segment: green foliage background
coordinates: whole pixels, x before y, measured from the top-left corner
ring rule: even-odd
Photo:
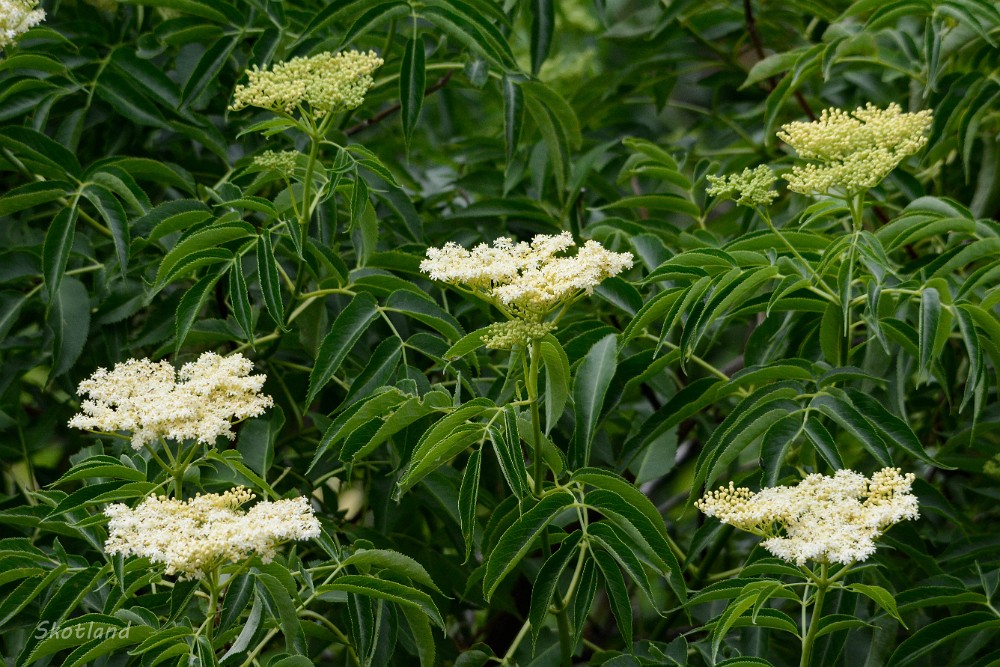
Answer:
[[[493,654],[511,664],[559,664],[558,623],[543,610],[524,640],[543,552],[533,539],[548,529],[554,543],[580,539],[577,519],[564,513],[568,500],[532,499],[528,411],[506,403],[525,399],[524,351],[486,351],[475,333],[496,317],[487,306],[418,273],[426,247],[568,231],[636,256],[635,267],[574,307],[545,350],[541,404],[551,480],[588,494],[586,515],[609,546],[583,568],[567,611],[580,663],[616,665],[793,665],[799,662],[796,610],[780,597],[743,605],[747,593],[788,574],[746,537],[700,515],[688,501],[730,478],[756,489],[844,466],[868,473],[890,463],[917,473],[922,517],[894,528],[851,581],[892,591],[889,602],[841,589],[826,604],[835,626],[818,642],[814,665],[993,665],[1000,661],[997,526],[1000,431],[996,376],[1000,354],[1000,149],[1000,10],[989,0],[748,1],[416,0],[310,2],[154,0],[146,2],[45,4],[49,17],[0,58],[0,450],[4,483],[0,516],[0,654],[11,664],[210,664],[245,635],[246,644],[222,664],[485,664]],[[190,487],[215,492],[243,482],[262,496],[314,495],[326,534],[243,576],[225,597],[215,647],[194,636],[207,612],[193,585],[172,582],[147,562],[105,556],[102,506],[115,500],[133,504],[156,487],[158,470],[121,441],[68,430],[80,380],[129,357],[190,361],[203,351],[244,352],[264,374],[276,408],[241,426],[237,443],[211,451],[189,474]],[[853,233],[845,202],[782,191],[771,216],[809,266],[797,265],[777,236],[749,211],[705,197],[706,177],[764,163],[786,170],[793,156],[774,136],[782,123],[867,103],[935,111],[928,147],[869,193],[862,233]],[[386,59],[362,108],[336,118],[313,187],[320,197],[306,236],[296,233],[289,191],[302,195],[302,172],[290,183],[250,162],[265,149],[309,149],[308,138],[289,124],[250,128],[273,114],[226,109],[247,67],[343,48],[375,49]],[[58,623],[141,627],[127,642],[39,639],[38,630]],[[807,288],[809,271],[836,290],[836,304]],[[332,567],[339,576],[324,588],[319,576]]]

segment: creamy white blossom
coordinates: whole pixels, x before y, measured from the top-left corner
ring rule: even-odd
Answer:
[[[0,51],[15,43],[20,36],[45,19],[46,15],[44,10],[37,8],[38,0],[0,0]]]
[[[538,235],[529,243],[499,237],[492,245],[483,243],[469,250],[451,242],[440,248],[429,248],[419,268],[433,279],[467,286],[497,304],[514,317],[532,322],[540,322],[548,312],[583,293],[588,294],[605,279],[618,274],[632,266],[632,254],[609,251],[596,241],[588,240],[575,255],[561,256],[557,254],[575,245],[569,231],[558,235]]]
[[[240,508],[255,496],[244,487],[237,487],[222,494],[200,494],[186,501],[160,496],[149,496],[133,509],[123,504],[113,504],[106,508],[109,536],[105,546],[106,553],[149,558],[152,562],[164,564],[166,575],[180,574],[183,579],[201,578],[221,564],[243,560],[255,553],[266,563],[272,560],[279,545],[288,541],[312,539],[320,535],[320,526],[306,497],[256,503],[246,512]]]
[[[362,104],[366,93],[375,82],[371,74],[385,62],[373,51],[366,52],[349,51],[336,53],[325,52],[309,57],[298,57],[263,68],[254,65],[247,73],[248,83],[236,86],[230,110],[239,110],[249,106],[290,113],[306,105],[312,117],[321,118],[332,112],[354,109]]]
[[[793,148],[801,159],[815,161],[804,165],[795,165],[786,177],[791,190],[802,193],[826,193],[838,191],[851,195],[873,187],[883,180],[905,157],[920,150],[927,142],[926,133],[932,122],[932,112],[928,110],[905,114],[896,103],[883,110],[869,104],[850,112],[833,108],[824,110],[818,120],[811,122],[794,122],[783,126],[777,137]]]
[[[803,566],[807,561],[846,564],[867,559],[875,552],[875,540],[894,524],[903,520],[916,519],[919,515],[917,498],[910,492],[915,477],[911,472],[903,476],[898,468],[884,468],[868,478],[849,470],[839,470],[833,477],[812,473],[796,485],[766,488],[757,493],[730,485],[709,493],[695,504],[704,513],[743,530],[765,537],[762,546],[777,557]]]
[[[194,440],[212,445],[219,436],[235,439],[232,422],[260,415],[273,404],[271,397],[260,393],[267,376],[250,374],[254,364],[240,354],[225,356],[206,351],[194,362],[187,363],[177,372],[169,362],[131,359],[117,365],[110,371],[100,368],[79,386],[78,393],[88,397],[81,402],[81,412],[68,421],[70,427],[99,432],[129,431],[135,450],[161,437],[175,441]]]

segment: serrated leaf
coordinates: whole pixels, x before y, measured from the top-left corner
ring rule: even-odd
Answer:
[[[533,648],[537,643],[537,639],[550,606],[558,588],[558,583],[570,560],[577,553],[583,535],[582,531],[575,531],[563,540],[556,552],[547,559],[539,571],[533,584],[528,619],[530,624]],[[586,549],[583,545],[580,549]]]
[[[277,262],[274,253],[269,229],[264,229],[257,240],[257,257],[258,277],[266,308],[278,327],[287,331],[284,321],[284,306],[281,293]]]
[[[63,209],[55,216],[46,232],[42,248],[42,262],[43,280],[49,297],[52,301],[59,290],[70,255],[75,234],[75,225],[78,212],[77,206],[73,205]]]
[[[617,340],[615,335],[607,335],[592,346],[577,369],[573,383],[574,408],[576,419],[576,425],[569,455],[571,466],[576,468],[588,466],[590,451],[603,404],[617,366]]]
[[[443,629],[444,622],[435,604],[429,595],[415,588],[395,582],[364,575],[345,575],[338,578],[332,583],[317,587],[317,592],[336,591],[343,591],[412,607],[420,611],[436,624]]]
[[[481,470],[481,449],[476,449],[470,455],[465,468],[460,486],[458,507],[461,520],[461,526],[465,547],[465,562],[467,562],[471,554],[474,539],[476,522],[476,510],[478,506],[479,485]]]
[[[536,539],[559,514],[576,500],[571,493],[563,491],[556,491],[541,499],[537,504],[518,518],[503,534],[486,559],[485,573],[483,579],[483,589],[485,597],[489,600],[501,582],[520,562],[527,554]]]
[[[377,305],[373,297],[366,293],[358,293],[338,316],[322,343],[316,361],[310,374],[309,388],[305,404],[311,404],[318,394],[334,375],[354,345],[378,314]]]
[[[417,34],[414,26],[414,34],[406,43],[400,68],[399,89],[401,105],[401,116],[405,143],[409,144],[422,107],[426,83],[425,54],[423,38]]]
[[[49,377],[58,377],[72,368],[82,351],[88,337],[90,325],[90,297],[84,285],[78,280],[70,277],[63,280],[47,314],[46,321],[53,334],[52,368]]]

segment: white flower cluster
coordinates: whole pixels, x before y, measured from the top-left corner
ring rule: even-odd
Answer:
[[[561,252],[575,245],[569,231],[558,235],[537,235],[530,243],[513,241],[507,238],[499,238],[491,245],[481,244],[469,250],[451,242],[440,248],[430,248],[419,269],[435,280],[468,286],[503,307],[514,316],[532,322],[540,322],[549,311],[583,293],[590,294],[601,281],[632,267],[632,254],[611,252],[594,240],[587,241],[573,256],[556,256]]]
[[[880,109],[870,104],[850,112],[833,108],[824,110],[817,122],[794,122],[783,126],[777,137],[794,148],[801,158],[818,162],[794,166],[786,179],[791,190],[802,193],[824,193],[840,190],[849,195],[866,190],[878,184],[907,156],[920,150],[927,142],[926,133],[932,122],[932,112],[928,110],[905,114],[897,104],[892,104],[886,109]]]
[[[776,178],[771,169],[764,164],[753,169],[746,168],[741,173],[724,176],[708,175],[707,178],[711,185],[706,191],[710,196],[735,198],[737,204],[748,207],[761,206],[768,207],[779,194],[773,189]]]
[[[795,486],[767,488],[757,493],[730,485],[709,493],[695,504],[704,513],[743,530],[768,538],[761,545],[778,558],[801,565],[810,560],[822,563],[848,563],[865,560],[875,552],[875,540],[893,524],[919,516],[917,499],[910,491],[914,476],[911,472],[901,476],[899,468],[885,468],[868,478],[849,470],[840,470],[832,477],[812,473]]]
[[[267,150],[253,158],[253,165],[266,169],[273,170],[286,175],[290,175],[294,172],[300,152],[291,150],[276,152],[271,150]]]
[[[38,0],[0,0],[0,49],[3,49],[15,43],[18,37],[45,19],[46,15],[43,9],[37,9]]]
[[[306,497],[258,503],[245,512],[240,508],[255,496],[246,489],[238,487],[221,494],[199,495],[186,501],[159,496],[149,496],[133,509],[123,504],[113,504],[106,508],[109,536],[105,546],[106,553],[149,558],[152,562],[166,565],[166,575],[180,574],[183,579],[200,579],[220,564],[240,561],[255,553],[266,563],[273,559],[277,546],[287,541],[312,539],[320,535],[320,526]]]
[[[366,52],[350,51],[337,53],[325,52],[309,57],[295,57],[290,60],[274,64],[270,69],[255,66],[247,71],[248,83],[236,86],[230,110],[239,110],[249,106],[290,113],[305,104],[314,118],[321,118],[332,112],[358,108],[363,102],[364,96],[374,83],[372,73],[385,62],[373,51]]]
[[[250,374],[253,363],[238,353],[224,357],[207,351],[195,361],[184,365],[178,374],[169,362],[131,359],[117,365],[110,371],[100,368],[79,386],[78,393],[89,397],[81,402],[81,412],[68,421],[70,427],[99,432],[131,432],[133,448],[137,449],[161,437],[177,441],[191,439],[212,445],[218,436],[235,439],[231,421],[262,415],[273,403],[270,396],[259,393],[267,376]]]

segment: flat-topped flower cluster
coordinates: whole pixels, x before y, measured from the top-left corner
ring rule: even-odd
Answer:
[[[372,73],[385,62],[374,52],[347,51],[338,53],[324,52],[310,57],[298,57],[263,68],[254,65],[247,73],[248,83],[236,86],[230,110],[239,110],[251,106],[290,114],[299,109],[317,119],[334,112],[357,108],[363,103],[365,95],[374,83]]]
[[[239,353],[224,357],[207,351],[195,361],[183,365],[178,373],[168,361],[153,362],[148,359],[132,359],[118,364],[110,371],[100,368],[79,386],[78,393],[89,397],[81,402],[81,412],[70,419],[69,426],[85,430],[110,433],[121,431],[130,433],[133,448],[137,449],[160,438],[178,441],[193,440],[212,445],[219,436],[235,439],[232,422],[260,415],[273,404],[271,397],[260,393],[267,376],[250,374],[254,364]]]
[[[786,177],[791,190],[807,194],[822,194],[837,190],[850,195],[872,188],[880,182],[907,156],[917,152],[927,143],[926,133],[933,120],[931,110],[905,114],[897,104],[891,104],[884,110],[869,104],[850,112],[833,108],[824,110],[818,120],[811,122],[794,122],[783,126],[777,137],[794,148],[800,158],[814,162],[803,165],[795,165]]]
[[[149,558],[152,562],[166,565],[165,573],[169,575],[180,574],[183,579],[201,579],[220,564],[241,561],[255,553],[266,563],[273,559],[277,546],[287,541],[312,539],[320,535],[320,526],[306,497],[258,503],[245,512],[240,507],[254,498],[254,494],[241,486],[220,494],[200,494],[186,501],[160,496],[149,496],[133,509],[123,504],[113,504],[106,508],[109,536],[105,546],[106,553]]]
[[[440,248],[429,248],[419,268],[433,279],[467,287],[500,307],[512,317],[529,322],[540,323],[549,312],[583,294],[589,294],[605,279],[632,267],[632,254],[609,251],[596,241],[588,240],[574,256],[557,255],[575,245],[570,232],[564,232],[558,235],[538,235],[530,242],[515,242],[508,238],[499,238],[491,245],[483,243],[469,250],[451,242]]]
[[[911,473],[902,475],[898,468],[884,468],[868,478],[850,470],[838,470],[833,477],[813,473],[796,485],[768,488],[756,493],[733,484],[708,493],[695,505],[704,513],[743,530],[766,538],[761,545],[777,557],[803,566],[808,560],[824,563],[851,563],[865,560],[875,552],[875,540],[894,524],[903,520],[916,519],[919,515],[917,498],[910,492],[915,476]]]
[[[15,43],[20,36],[45,19],[46,15],[44,10],[37,8],[39,0],[0,0],[0,49],[4,49]]]

